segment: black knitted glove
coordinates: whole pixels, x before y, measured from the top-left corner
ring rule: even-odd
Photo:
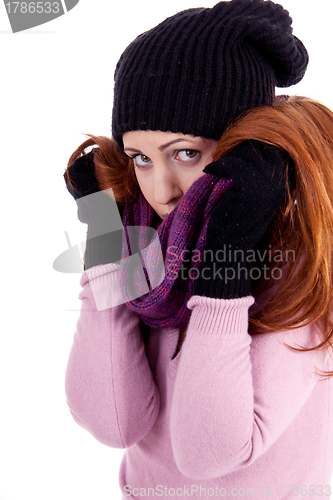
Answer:
[[[201,272],[195,286],[195,295],[228,299],[243,297],[251,294],[251,261],[248,257],[248,251],[253,250],[264,235],[276,211],[287,195],[286,164],[289,157],[287,153],[275,147],[263,144],[257,141],[245,141],[227,156],[206,166],[203,172],[211,174],[219,178],[231,178],[233,183],[213,209],[208,226],[206,249],[210,251],[204,254],[214,258],[204,258]],[[293,172],[288,177],[291,189],[293,188]]]
[[[100,191],[95,174],[94,155],[95,152],[93,148],[90,152],[76,159],[68,168],[69,173],[73,186],[70,186],[66,176],[66,171],[64,177],[66,184],[68,190],[75,200],[87,195]]]
[[[74,190],[69,184],[64,174],[67,188],[71,195],[75,198],[78,209],[78,217],[80,221],[88,224],[86,247],[84,258],[84,268],[85,270],[97,265],[118,262],[121,258],[123,231],[117,203],[106,192],[100,191],[95,175],[94,156],[94,148],[91,152],[76,159],[69,168],[69,174],[74,186]]]

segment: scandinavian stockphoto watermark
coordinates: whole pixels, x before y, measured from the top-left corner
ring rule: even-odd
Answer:
[[[4,0],[6,10],[13,34],[15,33],[29,29],[49,22],[56,18],[65,14],[76,6],[79,2],[79,0],[55,0],[47,1],[43,0],[31,1],[20,1]]]
[[[181,250],[175,245],[168,247],[167,252],[167,268],[172,279],[176,279],[180,276],[184,280],[188,279],[195,280],[201,278],[205,280],[213,280],[218,279],[226,283],[235,279],[256,280],[263,278],[268,279],[280,280],[283,274],[282,265],[291,262],[295,262],[296,256],[295,251],[291,249],[289,250],[273,249],[270,244],[266,249],[260,250],[259,249],[251,250],[234,249],[229,245],[224,244],[221,248],[215,251],[208,249],[200,251],[196,249],[192,250],[186,249]],[[175,263],[182,261],[181,269],[175,269]]]

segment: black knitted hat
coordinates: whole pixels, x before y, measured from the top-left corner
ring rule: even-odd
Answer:
[[[212,8],[198,8],[186,10],[168,18],[156,27],[140,35],[125,49],[116,67],[112,124],[112,134],[119,148],[123,149],[122,136],[126,131],[141,130],[161,130],[219,139],[229,123],[250,108],[274,103],[275,87],[287,87],[298,83],[304,75],[308,62],[308,54],[302,42],[292,34],[292,21],[287,10],[269,0],[232,0],[219,2]]]

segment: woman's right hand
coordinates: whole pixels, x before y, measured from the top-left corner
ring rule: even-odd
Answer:
[[[89,153],[83,155],[75,160],[68,168],[64,175],[65,182],[68,190],[75,200],[87,195],[100,191],[95,174],[94,154],[95,152],[93,148]],[[68,180],[69,176],[72,184],[72,186]]]
[[[100,191],[95,174],[94,155],[94,150],[78,158],[69,166],[67,176],[68,174],[72,182],[72,187],[69,182],[66,175],[64,176],[67,188],[76,201],[78,209],[78,217],[81,222],[88,224],[86,248],[84,258],[84,266],[85,270],[97,265],[112,263],[120,261],[122,252],[123,228],[119,211],[116,201],[112,197],[111,191]]]

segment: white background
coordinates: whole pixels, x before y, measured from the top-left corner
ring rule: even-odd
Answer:
[[[204,0],[169,0],[165,2],[146,0],[80,0],[79,4],[67,14],[49,23],[21,33],[12,34],[4,6],[0,4],[1,90],[0,120],[1,144],[1,271],[0,403],[0,500],[102,500],[120,498],[118,483],[118,468],[123,451],[110,449],[100,444],[73,421],[66,405],[64,390],[65,369],[78,315],[79,274],[69,275],[58,273],[51,267],[55,257],[67,248],[64,231],[68,231],[73,245],[77,243],[84,228],[76,219],[76,205],[66,190],[62,176],[70,154],[84,139],[84,133],[110,136],[113,80],[114,67],[122,51],[133,38],[177,11],[192,7],[212,7],[216,1]],[[280,0],[281,4],[289,10],[294,20],[294,33],[305,43],[310,55],[310,64],[303,82],[288,92],[314,97],[333,109],[332,80],[332,33],[333,3],[329,0]]]

